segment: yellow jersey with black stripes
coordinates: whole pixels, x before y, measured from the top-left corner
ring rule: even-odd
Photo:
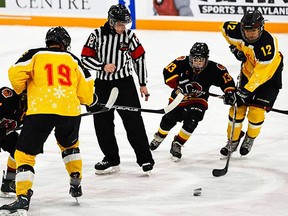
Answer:
[[[11,84],[17,94],[19,94],[27,89],[27,94],[28,104],[27,115],[36,114],[55,114],[65,116],[78,116],[81,112],[81,104],[90,105],[93,101],[94,81],[89,71],[82,66],[80,60],[73,54],[67,51],[63,51],[57,48],[39,48],[29,50],[25,53],[20,58],[15,64],[11,66],[8,72]]]

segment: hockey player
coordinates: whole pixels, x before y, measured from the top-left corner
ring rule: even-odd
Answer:
[[[183,122],[182,128],[176,136],[175,136],[171,146],[170,152],[176,161],[182,157],[181,148],[187,141],[199,123],[203,118],[208,106],[209,89],[212,85],[220,87],[225,94],[224,103],[233,103],[235,99],[233,92],[235,89],[235,84],[233,79],[229,74],[226,68],[220,64],[209,60],[209,50],[207,44],[197,42],[192,47],[188,56],[182,56],[177,58],[164,68],[163,72],[165,84],[174,89],[173,90],[171,96],[173,99],[180,92],[184,94],[185,96],[181,103],[173,110],[162,117],[158,131],[154,134],[154,138],[150,144],[150,150],[156,150],[168,134],[171,129],[175,126],[177,122]]]
[[[84,46],[81,54],[83,65],[89,69],[94,71],[96,75],[95,84],[95,93],[98,95],[100,104],[106,102],[110,92],[113,87],[117,87],[120,92],[116,101],[117,105],[123,105],[135,107],[141,107],[141,106],[133,76],[133,71],[137,73],[140,88],[139,92],[146,102],[149,98],[149,93],[146,85],[147,81],[147,70],[145,56],[145,50],[137,37],[130,29],[126,29],[126,25],[132,22],[131,16],[127,8],[124,5],[119,4],[111,6],[108,12],[108,20],[104,25],[94,30],[89,36]],[[94,121],[94,125],[99,145],[104,155],[103,160],[95,164],[95,173],[100,175],[114,173],[120,170],[120,160],[118,144],[115,136],[114,113],[114,108],[108,112],[102,113],[97,115],[93,115]],[[154,161],[149,147],[149,143],[142,117],[140,112],[130,112],[126,110],[117,110],[117,111],[123,122],[127,135],[128,140],[134,151],[136,156],[136,162],[144,172],[152,171],[154,165]],[[89,111],[96,111],[98,107],[91,107]]]
[[[231,51],[238,60],[242,62],[240,85],[236,92],[237,104],[236,122],[232,142],[232,152],[236,151],[244,132],[242,132],[242,125],[247,112],[248,123],[248,127],[243,141],[240,148],[240,154],[243,156],[249,153],[256,138],[259,134],[265,118],[265,111],[269,111],[272,107],[282,86],[283,55],[278,50],[278,42],[276,37],[272,35],[264,29],[264,19],[261,13],[257,10],[253,11],[247,11],[242,18],[240,22],[230,21],[223,23],[222,33],[230,46]],[[229,115],[229,119],[227,131],[227,136],[230,137],[232,117],[233,115],[233,107],[230,108]],[[228,154],[228,144],[220,150],[220,153],[225,156]]]
[[[28,107],[24,123],[17,144],[15,154],[14,154],[17,167],[16,182],[16,192],[17,200],[11,204],[1,206],[0,210],[3,214],[12,215],[16,212],[22,215],[26,214],[29,208],[30,203],[30,199],[33,193],[32,188],[34,176],[34,168],[36,156],[42,152],[43,146],[50,133],[54,129],[55,133],[55,137],[62,153],[63,162],[70,177],[70,191],[71,196],[76,198],[82,195],[81,183],[82,173],[82,161],[79,146],[79,133],[81,104],[89,105],[93,103],[93,98],[94,82],[89,72],[83,68],[79,59],[69,52],[71,39],[68,33],[64,28],[59,26],[48,30],[45,41],[47,47],[43,48],[31,49],[24,53],[20,59],[9,69],[9,78],[15,92],[20,94],[27,88]]]
[[[18,138],[18,133],[14,129],[22,125],[24,118],[27,105],[26,93],[19,95],[16,94],[15,91],[8,87],[2,87],[0,90],[0,150],[2,149],[8,152],[9,154],[7,162],[7,170],[3,172],[2,182],[1,187],[1,197],[9,197],[15,195],[15,185],[16,167],[16,163],[14,157],[15,148]]]

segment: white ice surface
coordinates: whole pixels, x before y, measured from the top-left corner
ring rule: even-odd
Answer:
[[[78,206],[73,198],[68,194],[69,186],[69,179],[64,167],[60,152],[56,144],[52,133],[45,144],[45,153],[37,156],[37,162],[35,166],[36,173],[33,186],[34,194],[30,205],[29,216],[67,215],[74,216],[86,215],[109,216],[195,216],[223,215],[228,216],[267,216],[276,215],[283,216],[288,215],[288,163],[287,126],[288,116],[272,112],[268,113],[260,135],[257,139],[250,154],[241,158],[238,152],[233,155],[228,172],[225,176],[217,178],[213,177],[211,171],[216,168],[223,168],[227,160],[222,160],[219,151],[226,143],[226,131],[228,107],[224,105],[220,99],[210,97],[208,110],[205,117],[183,149],[183,159],[176,163],[171,161],[169,151],[173,136],[178,133],[181,124],[176,125],[162,144],[153,154],[156,164],[150,177],[143,175],[141,168],[136,165],[134,152],[129,144],[120,118],[116,114],[116,134],[120,149],[121,163],[121,171],[117,174],[105,176],[95,176],[94,171],[94,164],[103,158],[94,133],[91,116],[83,117],[80,134],[81,150],[83,161],[83,195]],[[191,47],[195,42],[206,42],[210,49],[210,59],[226,66],[236,80],[240,65],[230,53],[226,42],[219,32],[143,31],[135,31],[147,52],[147,62],[149,78],[148,86],[151,97],[147,103],[141,98],[142,108],[160,109],[166,106],[171,89],[163,83],[162,69],[176,57],[188,54]],[[47,27],[0,26],[1,43],[0,56],[0,86],[10,86],[7,74],[7,70],[22,54],[25,50],[43,46]],[[72,51],[79,57],[83,46],[92,29],[84,28],[67,28],[72,38]],[[162,115],[158,114],[143,113],[144,119],[149,140],[151,140],[159,125]],[[283,72],[283,87],[274,108],[288,109],[287,100],[287,67]],[[279,46],[284,56],[288,57],[288,34],[276,34],[279,40]],[[7,153],[2,151],[0,155],[0,170],[6,169]],[[200,187],[203,189],[201,196],[193,197],[193,190]],[[15,199],[0,199],[0,205],[12,202]],[[212,87],[211,92],[222,94],[220,90]],[[244,130],[247,126],[247,121],[244,122]]]

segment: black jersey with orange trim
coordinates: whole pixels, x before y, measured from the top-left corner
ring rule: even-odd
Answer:
[[[192,84],[195,93],[185,96],[179,106],[186,106],[195,103],[199,103],[203,104],[208,108],[208,99],[209,95],[208,93],[211,86],[220,87],[223,92],[235,89],[235,83],[233,79],[229,74],[229,73],[224,65],[209,60],[205,69],[199,73],[194,73],[189,63],[189,56],[181,56],[176,59],[164,68],[163,72],[165,84],[174,89],[171,94],[170,101],[174,99],[178,93],[178,89],[179,83],[184,80],[189,80],[188,82]]]
[[[15,122],[15,127],[18,126],[22,125],[26,110],[27,110],[27,99],[26,94],[25,92],[19,95],[17,95],[15,91],[12,89],[8,87],[4,87],[0,88],[0,123],[4,120],[8,120],[10,122]]]

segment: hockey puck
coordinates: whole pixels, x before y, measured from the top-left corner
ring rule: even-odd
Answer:
[[[201,196],[202,192],[202,188],[197,188],[193,190],[195,191],[194,192],[193,195],[196,196]]]

